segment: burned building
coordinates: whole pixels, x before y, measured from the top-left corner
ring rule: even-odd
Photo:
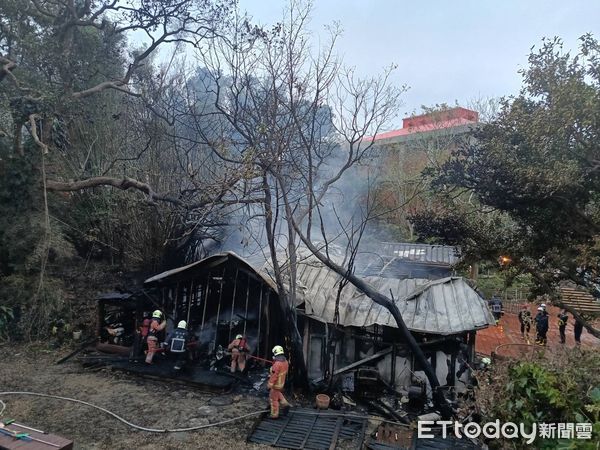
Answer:
[[[143,292],[126,298],[104,298],[101,302],[102,313],[122,307],[121,329],[132,331],[140,325],[144,313],[157,309],[164,311],[168,321],[167,329],[171,331],[179,320],[185,320],[198,340],[200,359],[205,361],[220,348],[225,348],[238,333],[247,337],[253,356],[270,360],[273,345],[284,343],[287,332],[271,265],[267,263],[251,263],[231,252],[213,255],[200,261],[153,276],[145,281]],[[419,387],[425,396],[429,388],[427,379],[404,341],[390,312],[374,302],[350,283],[340,290],[341,276],[326,267],[304,248],[298,251],[296,307],[298,322],[309,379],[314,383],[329,381],[344,385],[350,390],[363,380],[397,389]],[[394,300],[406,323],[433,367],[441,385],[461,391],[468,376],[467,364],[472,360],[477,330],[495,323],[484,300],[462,278],[454,276],[452,267],[458,260],[453,248],[418,244],[383,244],[381,249],[362,261],[357,273],[377,290]],[[126,346],[132,340],[126,336],[118,339],[109,336],[107,341]],[[332,248],[330,257],[337,258]],[[280,255],[282,264],[286,256]]]
[[[421,386],[424,392],[430,389],[426,378],[403,339],[390,312],[374,302],[350,283],[339,290],[342,277],[325,266],[313,256],[300,252],[297,278],[299,327],[303,337],[304,353],[310,379],[317,382],[332,376],[347,379],[346,385],[351,386],[363,376],[374,377],[395,389]],[[452,276],[452,265],[458,261],[453,248],[418,244],[385,244],[384,249],[364,264],[360,275],[378,291],[394,300],[409,328],[436,372],[440,385],[460,391],[464,388],[468,373],[466,368],[473,358],[477,330],[495,323],[486,303],[463,278]]]
[[[270,360],[272,346],[283,343],[284,327],[277,292],[271,280],[252,268],[247,262],[235,254],[228,252],[213,255],[195,263],[163,272],[145,280],[143,288],[133,293],[113,293],[101,295],[98,299],[98,331],[99,339],[96,347],[100,352],[124,355],[124,359],[111,362],[112,367],[145,375],[170,377],[175,375],[169,369],[169,364],[156,364],[149,366],[143,363],[143,344],[139,332],[145,319],[157,308],[163,312],[167,322],[166,331],[160,340],[176,328],[176,324],[181,320],[186,320],[193,344],[190,351],[190,366],[186,373],[176,375],[183,381],[226,389],[236,380],[216,368],[226,369],[228,361],[225,356],[228,345],[238,333],[244,335],[253,357],[252,365],[265,367],[259,358]]]
[[[146,280],[144,286],[149,289],[153,289],[159,306],[165,313],[169,320],[167,328],[172,329],[178,320],[186,320],[189,330],[195,334],[200,344],[200,353],[211,354],[220,346],[224,349],[238,333],[246,336],[249,346],[256,357],[271,358],[271,348],[275,345],[281,343],[284,334],[280,309],[276,288],[270,279],[265,277],[247,262],[232,252],[213,255],[197,262],[161,273]]]

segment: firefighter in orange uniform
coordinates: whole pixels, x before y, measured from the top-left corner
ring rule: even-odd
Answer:
[[[159,310],[155,310],[152,315],[152,320],[148,331],[147,342],[148,348],[145,360],[146,364],[151,364],[155,353],[159,346],[158,342],[159,338],[159,334],[165,329],[166,325],[166,320],[162,320],[163,313]]]
[[[235,373],[238,368],[243,373],[245,369],[246,359],[246,353],[249,351],[246,339],[239,333],[234,340],[228,345],[228,349],[231,353],[231,365],[230,369],[231,373]]]
[[[284,354],[284,349],[278,345],[272,349],[274,362],[270,370],[270,376],[268,382],[268,387],[270,391],[269,395],[271,412],[270,418],[277,419],[279,416],[279,410],[280,402],[282,407],[286,408],[290,406],[289,404],[283,395],[282,391],[284,387],[289,367],[289,364]]]

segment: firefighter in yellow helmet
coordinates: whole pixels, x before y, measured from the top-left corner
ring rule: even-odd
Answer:
[[[270,370],[270,376],[268,382],[270,404],[271,412],[270,417],[276,420],[279,416],[279,409],[280,405],[285,408],[290,406],[288,402],[284,397],[282,392],[285,384],[286,378],[289,368],[289,364],[284,354],[284,351],[282,346],[277,345],[272,349],[274,362]]]
[[[247,341],[243,335],[238,334],[234,340],[228,345],[228,349],[231,353],[231,365],[230,369],[231,373],[235,373],[238,368],[243,373],[245,369],[246,361],[246,355],[249,351]]]
[[[166,324],[166,320],[163,319],[163,313],[159,310],[155,310],[152,315],[152,320],[148,331],[147,342],[148,348],[145,360],[146,364],[151,364],[155,353],[159,346],[159,334],[165,330]]]

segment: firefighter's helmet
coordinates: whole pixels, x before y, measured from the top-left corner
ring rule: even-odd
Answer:
[[[273,356],[283,355],[284,354],[284,350],[282,346],[278,345],[272,348]]]
[[[238,334],[237,336],[236,334],[236,339],[241,339],[244,337],[240,334]]]
[[[163,315],[161,311],[159,310],[155,310],[152,315],[153,318],[162,318],[162,314]]]
[[[177,326],[177,328],[186,329],[187,329],[187,322],[183,320],[179,321],[179,322]]]

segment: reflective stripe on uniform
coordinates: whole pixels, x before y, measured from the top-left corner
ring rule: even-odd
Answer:
[[[176,337],[172,338],[171,343],[170,351],[174,353],[181,353],[185,352],[185,339],[179,338],[174,338]]]

